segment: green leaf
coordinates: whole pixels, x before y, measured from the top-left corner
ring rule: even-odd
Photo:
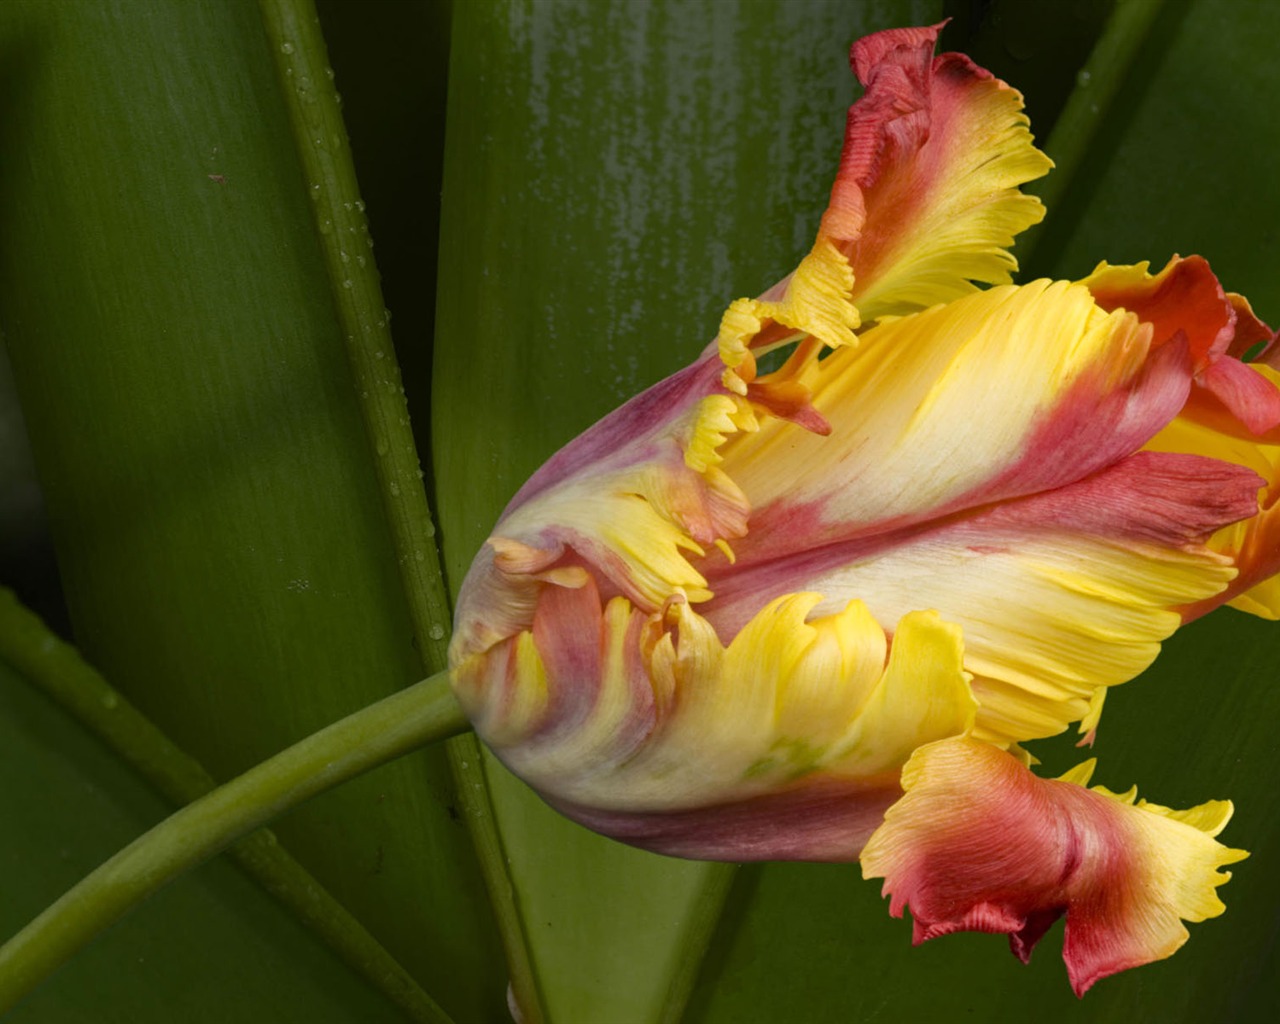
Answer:
[[[335,719],[421,677],[430,627],[406,600],[400,565],[418,560],[404,541],[415,515],[387,516],[388,478],[367,425],[361,391],[396,378],[349,369],[343,287],[326,269],[325,222],[313,215],[308,165],[294,146],[294,123],[258,6],[250,2],[156,2],[89,5],[14,2],[0,8],[0,47],[6,79],[0,146],[7,155],[0,185],[0,307],[78,641],[92,661],[168,733],[220,777],[229,776]],[[504,973],[470,843],[456,815],[445,756],[434,749],[393,764],[302,809],[280,825],[280,838],[447,1010],[463,1020],[503,1015]],[[370,253],[357,215],[339,225],[353,261]],[[387,449],[408,437],[393,413]],[[321,73],[311,85],[325,103],[330,85]],[[328,133],[315,148],[336,149]]]

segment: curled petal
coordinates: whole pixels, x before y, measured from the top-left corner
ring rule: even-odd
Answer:
[[[1020,288],[1000,287],[879,326],[862,336],[859,346],[780,371],[803,376],[812,391],[814,407],[832,426],[829,438],[797,431],[790,422],[770,418],[754,432],[735,435],[725,444],[723,468],[740,485],[754,511],[743,557],[750,563],[752,549],[769,559],[861,534],[879,533],[979,505],[1068,484],[1108,465],[1141,446],[1182,408],[1190,385],[1185,363],[1175,346],[1151,356],[1148,330],[1131,314],[1102,312],[1083,286],[1041,281]]]
[[[1201,256],[1175,257],[1156,275],[1149,274],[1147,262],[1131,265],[1112,265],[1102,262],[1081,284],[1088,288],[1099,306],[1107,310],[1126,309],[1153,326],[1153,344],[1157,346],[1168,343],[1180,334],[1186,339],[1194,370],[1198,372],[1226,353],[1235,335],[1236,314],[1233,306],[1208,264]]]
[[[808,617],[822,596],[796,593],[771,602],[724,647],[709,624],[680,599],[649,616],[620,596],[602,603],[592,581],[578,588],[544,586],[531,629],[455,666],[453,686],[478,732],[506,764],[568,816],[650,849],[690,856],[730,859],[853,859],[885,806],[897,795],[897,770],[917,746],[970,730],[977,707],[964,669],[960,631],[931,612],[912,612],[899,623],[891,641],[858,601],[828,616]],[[816,809],[830,811],[837,795],[849,803],[826,823]]]
[[[1198,922],[1223,913],[1215,888],[1231,877],[1218,869],[1248,856],[1213,840],[1232,814],[1230,802],[1217,801],[1179,812],[1098,787],[1085,789],[1091,764],[1058,780],[1038,780],[1015,758],[971,739],[952,739],[921,748],[902,772],[905,796],[887,812],[884,824],[872,837],[862,855],[864,876],[882,878],[894,917],[911,907],[916,943],[961,930],[1007,933],[1014,953],[1026,961],[1037,941],[1057,918],[1066,915],[1064,956],[1073,988],[1079,996],[1101,977],[1172,955],[1189,937],[1182,921]]]
[[[1017,234],[1043,219],[1040,200],[1020,193],[1018,186],[1045,174],[1053,165],[1032,143],[1021,95],[960,54],[932,55],[941,26],[884,31],[854,44],[849,60],[865,91],[849,112],[840,167],[814,246],[794,273],[759,299],[740,299],[724,314],[717,340],[728,390],[743,394],[747,382],[740,369],[752,349],[763,349],[791,337],[810,336],[830,347],[851,346],[862,322],[911,312],[973,292],[975,283],[1006,284],[1018,264],[1008,250]]]
[[[1208,541],[1208,547],[1231,560],[1238,572],[1224,593],[1206,601],[1191,602],[1181,610],[1184,621],[1194,619],[1225,602],[1241,610],[1270,619],[1280,618],[1280,473],[1280,426],[1273,426],[1260,436],[1213,399],[1189,404],[1185,410],[1146,446],[1152,451],[1186,453],[1208,457],[1249,470],[1264,482],[1250,515],[1218,530]],[[1241,372],[1254,378],[1254,387],[1280,394],[1280,372],[1265,364],[1238,364]]]
[[[1226,293],[1202,256],[1175,257],[1156,275],[1149,274],[1147,262],[1129,266],[1100,265],[1081,283],[1089,288],[1098,304],[1106,310],[1124,309],[1135,313],[1152,326],[1155,347],[1180,339],[1186,343],[1197,390],[1203,393],[1192,395],[1192,404],[1212,404],[1211,396],[1256,436],[1280,424],[1280,393],[1241,361],[1246,352],[1260,344],[1269,346],[1274,334],[1255,316],[1243,296]]]
[[[530,628],[540,587],[547,582],[571,583],[572,575],[589,568],[608,592],[623,594],[648,612],[659,608],[677,590],[694,602],[709,598],[704,576],[689,560],[745,534],[749,506],[739,487],[717,465],[724,433],[754,428],[752,407],[717,391],[718,363],[714,356],[696,363],[638,396],[571,442],[530,478],[508,505],[489,542],[473,563],[459,595],[450,655],[452,664]]]
[[[905,313],[957,298],[974,290],[973,282],[1005,284],[1017,263],[1007,250],[1016,235],[1043,218],[1040,200],[1020,193],[1017,186],[1046,174],[1053,164],[1033,146],[1019,93],[957,53],[932,56],[940,26],[884,32],[857,42],[851,52],[851,65],[866,91],[850,111],[840,167],[819,235],[847,256],[856,280],[852,297],[864,320]]]

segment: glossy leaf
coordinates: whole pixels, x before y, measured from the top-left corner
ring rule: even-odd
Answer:
[[[277,65],[258,6],[248,2],[69,5],[18,2],[0,11],[0,44],[8,83],[1,144],[8,155],[0,188],[0,274],[6,335],[50,514],[77,640],[91,660],[182,746],[224,778],[346,713],[426,674],[397,563],[414,557],[387,525],[375,439],[367,433],[338,315],[341,286],[325,270],[325,221],[315,217]],[[451,811],[451,787],[442,752],[434,749],[392,765],[309,805],[280,825],[281,839],[448,1010],[463,1018],[503,1014],[504,975],[468,838]],[[366,259],[366,238],[357,231],[348,241]],[[322,65],[310,88],[329,90]]]

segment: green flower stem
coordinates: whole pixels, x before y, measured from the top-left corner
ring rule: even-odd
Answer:
[[[482,866],[491,910],[499,929],[509,976],[510,994],[521,1013],[521,1024],[545,1024],[547,1017],[544,997],[534,965],[525,921],[517,900],[515,886],[509,870],[510,859],[504,845],[485,772],[483,749],[474,732],[454,738],[447,745],[447,752],[459,800],[472,841]]]
[[[1117,3],[1102,35],[1077,77],[1077,83],[1046,144],[1046,150],[1055,162],[1056,172],[1039,184],[1036,191],[1051,211],[1072,180],[1135,60],[1161,13],[1164,0],[1122,0]]]
[[[419,650],[427,672],[445,667],[450,615],[431,515],[389,328],[389,312],[383,308],[365,215],[323,39],[311,0],[259,0],[264,26],[271,45],[313,211],[351,369],[359,391],[360,407],[374,452],[384,511],[399,558],[399,570]],[[528,1024],[538,1024],[543,1018],[542,1001],[486,782],[479,751],[473,739],[465,738],[447,746],[455,787],[479,859],[505,951],[511,988]]]
[[[1055,163],[1054,172],[1032,184],[1026,189],[1042,198],[1051,218],[1075,180],[1075,175],[1091,146],[1129,72],[1161,14],[1165,0],[1118,0],[1104,31],[1077,77],[1076,84],[1043,149]],[[1047,224],[1040,224],[1024,233],[1017,242],[1016,252],[1023,267],[1031,265],[1031,255],[1044,235]]]
[[[72,646],[61,640],[9,590],[0,588],[0,660],[52,699],[103,742],[158,791],[176,805],[189,804],[215,789],[218,783],[202,764],[185,752],[106,681]],[[281,846],[270,829],[260,829],[238,842],[228,852],[238,865],[373,986],[402,1008],[411,1020],[428,1024],[445,1024],[449,1018],[405,969],[329,891]]]
[[[312,0],[260,0],[259,6],[273,54],[313,212],[320,247],[371,447],[387,522],[399,559],[399,570],[419,649],[428,673],[444,669],[451,617],[434,537],[435,532],[390,331],[390,312],[384,307],[367,222],[322,32]]]
[[[426,744],[463,732],[468,725],[449,689],[447,676],[442,672],[363,709],[301,741],[175,813],[90,874],[0,949],[0,1015],[7,1011],[78,950],[134,906],[186,871],[271,819],[311,797]]]

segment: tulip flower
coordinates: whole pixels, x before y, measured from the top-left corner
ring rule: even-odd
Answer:
[[[650,850],[691,858],[854,861],[883,881],[893,915],[911,907],[917,942],[961,929],[1006,933],[1020,958],[1065,913],[1065,961],[1077,994],[1105,975],[1170,955],[1188,937],[1184,924],[1222,913],[1216,890],[1242,853],[1215,841],[1233,810],[1225,800],[1177,811],[1088,784],[1092,761],[1056,780],[1036,777],[1022,744],[1078,726],[1091,742],[1109,689],[1142,673],[1180,624],[1225,602],[1275,618],[1280,609],[1280,528],[1274,506],[1280,438],[1280,373],[1243,357],[1274,339],[1242,298],[1224,291],[1203,258],[1174,259],[1165,269],[1103,265],[1084,281],[1011,284],[1013,237],[1042,218],[1041,203],[1018,189],[1052,166],[1033,144],[1019,94],[959,54],[933,55],[937,27],[886,31],[855,43],[850,60],[866,91],[851,109],[837,178],[815,242],[794,273],[759,298],[730,304],[715,340],[694,363],[624,405],[552,457],[514,497],[470,571],[459,600],[451,657],[454,690],[479,734],[503,762],[560,812],[599,832]]]

